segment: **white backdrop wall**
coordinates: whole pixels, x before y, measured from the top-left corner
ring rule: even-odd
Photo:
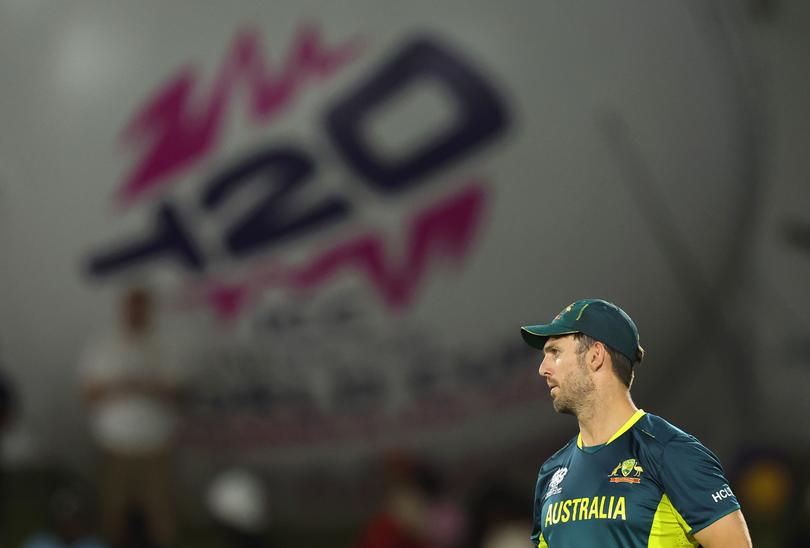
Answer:
[[[778,232],[786,220],[806,224],[806,161],[794,160],[806,138],[806,79],[798,68],[807,51],[807,38],[775,21],[752,23],[738,3],[624,1],[616,3],[513,2],[495,13],[490,2],[333,3],[325,2],[136,3],[131,4],[0,2],[0,120],[0,219],[2,254],[0,328],[3,361],[22,394],[21,422],[37,441],[42,455],[81,462],[90,452],[75,388],[76,363],[86,339],[112,322],[115,295],[132,280],[147,280],[161,292],[165,335],[185,346],[193,397],[187,404],[182,443],[197,455],[239,455],[270,464],[354,462],[392,444],[422,448],[450,458],[543,437],[559,438],[574,426],[551,413],[542,384],[535,381],[536,359],[518,340],[518,325],[548,320],[575,298],[599,296],[618,302],[637,320],[649,359],[637,376],[638,404],[681,422],[727,452],[771,429],[774,418],[798,409],[795,390],[806,378],[806,358],[769,359],[784,334],[806,341],[807,254]],[[174,222],[171,252],[110,266],[113,254],[167,234],[166,215]],[[799,317],[775,333],[772,291]],[[808,432],[773,441],[804,444]]]

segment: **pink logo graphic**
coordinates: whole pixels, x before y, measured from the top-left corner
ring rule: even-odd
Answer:
[[[408,304],[432,261],[447,257],[458,263],[464,258],[473,240],[481,220],[486,195],[482,185],[473,183],[459,193],[437,203],[416,215],[407,231],[406,252],[400,263],[386,254],[386,244],[379,236],[371,234],[363,235],[330,249],[307,264],[297,267],[287,267],[279,265],[254,271],[247,280],[239,282],[209,282],[199,289],[200,297],[224,320],[231,320],[238,316],[244,306],[257,293],[272,287],[302,291],[311,290],[326,284],[336,275],[345,270],[354,270],[366,277],[386,304],[393,308],[401,308]]]
[[[144,193],[166,183],[168,177],[192,166],[215,148],[219,140],[223,119],[237,86],[243,86],[249,94],[249,114],[253,122],[266,123],[290,106],[299,88],[310,78],[326,79],[356,57],[361,48],[359,41],[352,39],[331,47],[325,46],[317,26],[305,25],[297,33],[283,67],[276,71],[269,69],[262,53],[262,44],[257,30],[247,30],[240,33],[226,56],[210,91],[201,96],[198,74],[192,66],[184,67],[153,95],[130,121],[122,134],[124,140],[136,146],[143,151],[117,192],[117,200],[124,205],[129,205]]]

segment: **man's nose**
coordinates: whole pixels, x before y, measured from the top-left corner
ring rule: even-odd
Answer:
[[[546,356],[544,356],[542,360],[538,369],[538,374],[543,377],[548,376],[550,373],[548,367],[548,361]]]

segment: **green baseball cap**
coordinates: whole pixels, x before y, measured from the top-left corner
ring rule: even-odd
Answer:
[[[521,333],[524,340],[533,347],[542,349],[549,337],[578,333],[582,333],[607,345],[627,357],[632,364],[638,361],[643,352],[639,343],[639,333],[632,319],[620,308],[614,304],[600,299],[581,299],[564,308],[549,324],[525,326],[521,327]]]

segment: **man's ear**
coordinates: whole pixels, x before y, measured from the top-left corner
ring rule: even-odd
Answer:
[[[593,372],[596,372],[606,365],[607,357],[607,348],[603,343],[596,341],[589,349],[587,353],[587,363]]]

